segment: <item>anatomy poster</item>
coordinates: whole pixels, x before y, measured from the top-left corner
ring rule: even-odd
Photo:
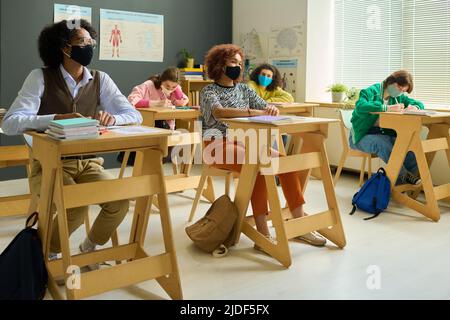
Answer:
[[[164,16],[160,15],[132,12],[100,9],[100,60],[136,61],[153,62],[163,62],[164,52]]]
[[[78,20],[82,19],[86,20],[91,23],[92,19],[92,9],[88,7],[82,7],[74,5],[54,4],[54,21],[55,23],[59,22],[63,20]]]

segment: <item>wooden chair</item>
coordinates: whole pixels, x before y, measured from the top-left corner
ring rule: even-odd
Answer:
[[[368,167],[367,171],[368,175],[368,178],[370,178],[372,174],[372,160],[378,157],[372,154],[366,153],[355,149],[351,149],[349,145],[348,140],[346,133],[346,129],[351,131],[352,127],[351,120],[353,110],[346,110],[340,109],[340,121],[341,133],[343,148],[343,152],[341,156],[339,164],[334,178],[334,185],[336,185],[346,161],[348,157],[356,157],[361,158],[362,162],[361,163],[359,186],[363,185],[364,181],[366,162],[368,163]]]
[[[232,180],[234,180],[235,186],[237,185],[237,180],[239,175],[240,174],[229,170],[215,168],[209,165],[204,164],[202,171],[202,173],[199,184],[196,191],[196,195],[192,206],[188,222],[192,222],[201,196],[204,192],[205,186],[212,184],[212,177],[225,177],[225,194],[230,196],[230,189]],[[214,192],[211,196],[215,199]],[[208,184],[205,183],[208,181]]]
[[[0,168],[12,167],[19,166],[25,166],[27,170],[28,178],[30,178],[30,160],[27,148],[25,145],[19,145],[15,146],[0,146]],[[25,194],[14,196],[0,197],[0,217],[12,216],[19,215],[24,215],[28,213],[31,198],[31,194]]]

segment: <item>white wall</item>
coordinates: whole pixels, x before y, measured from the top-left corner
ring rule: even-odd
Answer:
[[[301,24],[304,20],[305,26],[303,44],[306,49],[307,9],[307,0],[233,0],[233,43],[240,45],[241,35],[249,32],[253,29],[267,36],[269,35],[272,27],[289,27]],[[306,50],[299,59],[300,66],[300,70],[297,81],[297,96],[299,101],[304,101],[305,97],[306,67]]]
[[[306,81],[306,101],[312,102],[317,101],[331,101],[330,93],[326,92],[327,87],[333,83],[334,79],[334,22],[334,0],[308,0],[307,21],[308,21],[307,30]]]

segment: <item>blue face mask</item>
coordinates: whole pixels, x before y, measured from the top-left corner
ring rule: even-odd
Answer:
[[[268,86],[272,83],[273,79],[262,75],[259,75],[258,78],[259,85],[264,86],[262,87],[266,87]]]
[[[396,98],[402,95],[404,93],[398,89],[394,84],[392,84],[388,86],[387,91],[392,98]]]

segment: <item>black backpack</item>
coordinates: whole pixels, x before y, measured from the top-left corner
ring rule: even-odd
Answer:
[[[40,300],[44,298],[46,292],[48,276],[43,255],[41,242],[36,229],[32,228],[37,222],[38,217],[38,213],[34,213],[27,219],[26,228],[19,233],[3,252],[0,256],[0,300]],[[33,218],[33,224],[29,224]]]

